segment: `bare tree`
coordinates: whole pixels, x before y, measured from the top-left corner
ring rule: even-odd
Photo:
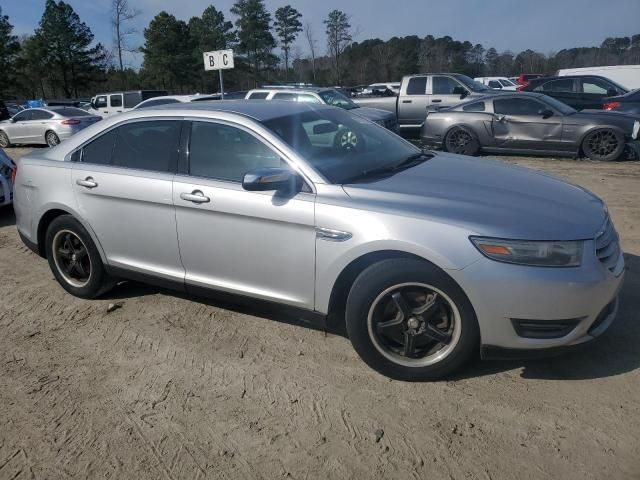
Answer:
[[[327,43],[329,52],[334,61],[334,73],[337,84],[341,84],[341,76],[340,59],[345,50],[352,42],[351,26],[349,22],[349,16],[345,13],[339,10],[333,10],[323,22],[326,27]]]
[[[114,31],[114,41],[117,52],[119,67],[122,72],[123,68],[123,52],[137,51],[135,49],[131,49],[127,46],[126,37],[138,32],[133,28],[127,28],[126,24],[141,14],[141,10],[129,7],[129,0],[112,0],[112,24]]]
[[[315,63],[316,55],[317,43],[314,37],[314,32],[310,22],[306,21],[304,28],[304,33],[308,43],[310,52],[311,54],[313,81],[316,82],[316,67]]]

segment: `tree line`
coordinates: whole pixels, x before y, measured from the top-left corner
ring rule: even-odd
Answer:
[[[605,39],[600,46],[564,49],[547,55],[530,49],[517,53],[444,37],[410,35],[387,40],[371,39],[356,42],[350,15],[339,10],[329,12],[323,22],[324,31],[318,33],[291,4],[278,8],[273,15],[268,11],[263,0],[236,0],[228,15],[211,5],[199,15],[184,21],[164,11],[157,14],[143,31],[144,44],[131,46],[130,42],[137,32],[131,25],[140,12],[126,0],[111,0],[112,48],[93,41],[95,36],[70,5],[61,0],[47,0],[42,17],[33,34],[16,37],[9,17],[0,13],[0,98],[74,98],[92,95],[99,91],[127,89],[165,89],[175,93],[218,91],[217,76],[203,70],[203,51],[232,48],[236,55],[236,68],[225,73],[226,90],[247,89],[263,83],[303,82],[324,85],[353,85],[399,80],[403,75],[421,72],[456,72],[472,76],[517,75],[521,73],[552,73],[561,68],[624,64],[640,64],[640,35]],[[127,65],[125,60],[127,53],[142,53],[142,65],[138,70]]]

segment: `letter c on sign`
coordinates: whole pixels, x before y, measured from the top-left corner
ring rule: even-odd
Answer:
[[[223,63],[225,66],[228,65],[228,56],[227,54],[223,54]]]

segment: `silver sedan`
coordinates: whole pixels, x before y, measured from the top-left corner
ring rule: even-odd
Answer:
[[[222,291],[255,305],[258,300],[280,303],[323,326],[332,321],[342,321],[356,351],[373,368],[391,377],[408,380],[434,379],[451,373],[480,350],[483,356],[532,355],[586,343],[602,334],[617,316],[617,294],[624,277],[624,261],[617,234],[602,201],[588,191],[532,170],[453,154],[424,152],[382,127],[340,108],[294,102],[221,101],[162,106],[113,116],[46,152],[39,151],[19,159],[14,200],[18,231],[25,244],[46,258],[59,284],[73,295],[92,299],[107,291],[119,278],[143,280],[199,295]],[[350,143],[329,140],[347,130]]]
[[[102,119],[102,117],[93,115],[81,109],[73,107],[55,106],[55,107],[27,109],[18,113],[8,120],[0,122],[0,147],[6,148],[16,144],[42,144],[54,146],[70,136]]]

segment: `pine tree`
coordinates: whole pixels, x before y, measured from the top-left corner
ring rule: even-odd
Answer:
[[[285,79],[288,79],[289,63],[289,52],[292,44],[297,37],[298,33],[302,31],[302,23],[299,21],[302,16],[297,10],[289,5],[276,9],[275,16],[276,19],[274,25],[279,38],[281,47],[284,53],[285,61]]]

